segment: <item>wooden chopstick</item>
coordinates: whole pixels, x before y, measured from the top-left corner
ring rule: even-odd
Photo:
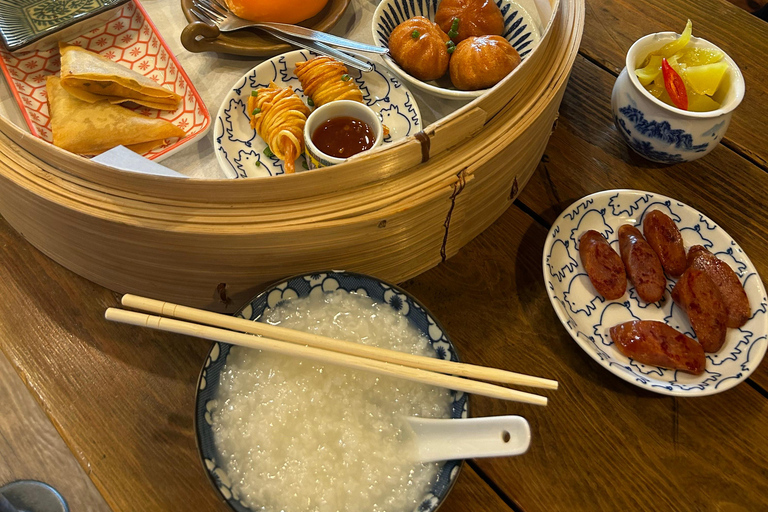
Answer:
[[[123,306],[156,314],[228,329],[255,334],[279,340],[395,364],[479,380],[546,389],[558,389],[558,381],[498,369],[410,354],[361,344],[294,330],[287,328],[211,312],[134,295],[127,294],[122,297]]]
[[[547,405],[546,397],[467,379],[350,355],[331,351],[213,327],[173,319],[113,308],[108,308],[104,314],[107,320],[202,338],[215,341],[275,352],[280,354],[304,358],[412,381],[494,398],[538,405]]]

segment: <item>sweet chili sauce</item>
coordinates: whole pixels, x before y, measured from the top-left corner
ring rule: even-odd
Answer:
[[[347,158],[373,147],[375,140],[373,129],[366,123],[358,119],[347,116],[328,119],[317,127],[310,138],[318,150],[330,156],[338,158]]]

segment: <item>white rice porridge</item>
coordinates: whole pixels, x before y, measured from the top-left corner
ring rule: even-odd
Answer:
[[[422,464],[409,461],[412,444],[406,429],[401,430],[402,416],[449,417],[451,399],[449,390],[240,347],[232,347],[223,368],[212,414],[215,444],[222,457],[220,461],[231,482],[233,496],[251,509],[268,512],[411,512],[436,481],[441,463]],[[387,304],[379,304],[362,295],[337,290],[320,296],[293,299],[265,312],[262,320],[273,324],[341,339],[432,357],[434,353],[425,337]]]

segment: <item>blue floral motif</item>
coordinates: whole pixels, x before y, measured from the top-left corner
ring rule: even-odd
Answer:
[[[436,357],[458,361],[455,351],[449,339],[445,336],[443,328],[411,297],[397,288],[371,277],[344,271],[331,271],[295,277],[274,286],[258,295],[235,316],[258,321],[267,309],[276,305],[281,301],[294,297],[304,297],[337,289],[363,294],[380,303],[386,302],[394,307],[397,303],[406,321],[427,337]],[[195,424],[198,446],[209,477],[229,505],[238,512],[250,512],[241,502],[221,467],[223,465],[214,443],[211,417],[220,375],[231,346],[223,343],[216,343],[210,352],[198,384],[200,388],[196,397],[196,409]],[[437,478],[415,507],[429,512],[434,511],[447,494],[458,473],[462,461],[448,461],[441,464]],[[450,414],[452,418],[464,418],[468,416],[468,396],[464,393],[451,391]]]
[[[390,289],[385,291],[384,296],[384,301],[388,303],[394,310],[403,315],[408,315],[410,309],[408,301],[406,295],[397,293],[396,291]]]
[[[693,145],[693,136],[681,129],[672,129],[668,121],[659,122],[646,120],[642,111],[630,105],[618,109],[628,120],[634,124],[634,127],[640,134],[650,138],[657,139],[665,143],[672,145],[676,148],[688,151],[701,152],[706,151],[709,145],[708,143]]]

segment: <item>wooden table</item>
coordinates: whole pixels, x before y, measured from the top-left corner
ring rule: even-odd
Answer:
[[[725,393],[705,398],[681,399],[654,394],[629,384],[607,372],[580,349],[563,328],[550,305],[541,276],[541,254],[547,230],[560,211],[584,195],[608,188],[633,188],[670,195],[708,214],[740,243],[763,276],[768,276],[768,92],[768,25],[722,0],[588,0],[584,38],[561,109],[559,123],[536,173],[514,205],[498,221],[446,263],[403,284],[442,320],[465,360],[558,379],[561,385],[546,409],[473,397],[473,415],[520,414],[529,419],[534,436],[530,452],[518,458],[469,461],[442,511],[520,511],[524,512],[622,510],[758,511],[768,509],[768,368],[763,363],[748,381]],[[104,322],[103,309],[118,304],[118,297],[51,262],[0,220],[0,347],[108,504],[114,511],[227,510],[210,487],[196,454],[192,415],[196,379],[208,345],[200,341]],[[609,94],[631,42],[650,32],[681,29],[687,17],[694,19],[694,33],[726,48],[742,69],[747,82],[747,95],[722,144],[701,161],[669,167],[652,164],[632,154],[612,124]],[[470,300],[483,304],[469,317],[459,314]]]

